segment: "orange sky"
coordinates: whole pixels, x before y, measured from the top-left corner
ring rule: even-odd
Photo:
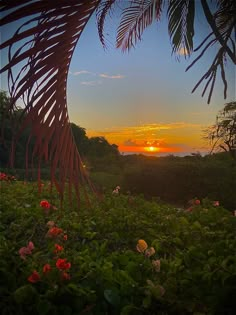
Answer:
[[[203,132],[203,126],[199,124],[186,123],[182,122],[177,122],[173,123],[148,124],[128,127],[117,127],[109,128],[109,130],[87,130],[87,134],[89,137],[98,136],[103,136],[112,144],[117,144],[121,153],[131,152],[148,154],[167,153],[193,152],[200,151],[207,151],[206,143],[202,140]]]

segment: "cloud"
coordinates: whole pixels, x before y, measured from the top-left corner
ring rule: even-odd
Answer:
[[[84,81],[80,82],[80,84],[89,86],[93,86],[98,85],[102,83],[102,82],[98,80],[96,81]]]
[[[126,77],[123,75],[117,74],[119,75],[110,75],[103,73],[102,73],[98,75],[100,76],[99,77],[110,79],[121,79]]]
[[[126,146],[139,146],[139,144],[137,144],[137,142],[130,139],[129,139],[125,141],[124,141],[123,145]]]
[[[74,76],[77,76],[83,74],[89,74],[93,75],[95,74],[91,72],[86,70],[80,70],[82,71],[77,71],[73,72],[69,71],[69,75],[70,74]]]
[[[79,71],[69,71],[69,74],[73,76],[88,75],[90,75],[102,78],[109,79],[121,79],[125,78],[125,76],[120,74],[114,75],[109,75],[105,73],[96,73],[85,70],[81,70]]]

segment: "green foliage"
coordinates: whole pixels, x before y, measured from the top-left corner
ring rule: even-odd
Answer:
[[[3,314],[9,315],[18,314],[83,314],[159,314],[234,314],[235,305],[236,261],[234,253],[236,245],[235,231],[236,227],[236,220],[230,212],[221,207],[214,207],[209,199],[202,200],[201,205],[194,205],[191,213],[154,201],[149,202],[140,197],[106,194],[101,202],[94,200],[90,207],[81,199],[82,206],[79,212],[74,206],[65,203],[60,210],[56,192],[49,193],[46,181],[39,197],[35,183],[25,185],[21,182],[13,182],[1,182],[0,237],[0,291],[1,295],[0,308]],[[67,241],[60,236],[49,237],[48,221],[53,221],[68,237]],[[70,279],[62,278],[63,272],[56,267],[57,258],[67,259],[72,265],[66,272],[70,275]],[[147,255],[148,251],[144,248],[143,253],[136,250],[137,240],[145,240],[149,248],[154,247],[151,257]],[[18,251],[32,241],[34,245],[32,253],[21,259]],[[30,284],[28,279],[34,270],[38,272],[40,280]],[[40,208],[40,200],[46,199],[54,206],[49,209]],[[51,270],[47,273],[42,272],[44,264],[50,264]],[[63,250],[55,253],[55,244],[63,245]],[[160,263],[160,269],[155,267],[156,262]]]
[[[124,191],[129,191],[136,194],[142,193],[147,197],[159,197],[163,200],[175,204],[186,204],[187,201],[197,196],[201,198],[209,197],[212,200],[220,200],[220,203],[232,210],[236,208],[235,192],[236,190],[236,164],[227,157],[227,155],[218,154],[204,157],[198,156],[174,157],[154,158],[150,158],[142,156],[136,157],[122,157],[127,160],[124,163],[124,178],[122,184]]]

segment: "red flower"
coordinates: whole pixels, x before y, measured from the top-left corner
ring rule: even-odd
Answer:
[[[194,205],[200,205],[200,200],[196,199],[194,203],[196,204]]]
[[[49,209],[51,207],[50,203],[46,200],[42,200],[40,203],[40,206],[43,208]]]
[[[219,201],[213,201],[213,205],[215,206],[219,206],[220,205]]]
[[[63,230],[60,228],[56,227],[52,227],[48,232],[48,236],[52,237],[60,235],[62,232],[63,234]]]
[[[71,263],[66,261],[68,260],[67,259],[63,259],[59,258],[56,263],[56,267],[61,270],[63,270],[70,269],[71,265]]]
[[[8,178],[6,174],[5,173],[1,173],[0,171],[0,180],[8,180]]]
[[[64,240],[67,240],[68,238],[69,237],[65,234],[63,237]]]
[[[32,274],[28,277],[28,281],[32,283],[35,283],[39,281],[40,280],[40,276],[36,270],[34,270]]]
[[[70,280],[70,275],[68,273],[64,272],[62,274],[62,279],[66,280]]]
[[[186,211],[191,212],[192,212],[193,208],[194,207],[190,207],[186,209]]]
[[[55,251],[53,252],[57,253],[63,250],[64,248],[61,246],[57,244],[55,244]]]
[[[49,264],[45,264],[43,267],[43,273],[45,274],[49,272],[49,270],[50,272],[52,268],[51,267]]]

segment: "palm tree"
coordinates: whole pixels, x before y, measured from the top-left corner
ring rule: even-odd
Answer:
[[[166,6],[169,24],[168,28],[174,54],[178,53],[180,49],[184,50],[186,57],[193,53],[194,21],[196,10],[196,0],[132,0],[128,1],[112,0],[61,0],[57,2],[49,0],[1,0],[0,10],[2,17],[0,21],[0,26],[22,20],[22,24],[16,31],[13,37],[0,44],[0,49],[9,48],[9,63],[2,68],[1,72],[8,71],[9,89],[11,100],[8,111],[13,111],[18,98],[23,98],[25,105],[19,130],[15,130],[10,161],[10,165],[13,166],[14,158],[14,145],[22,131],[31,124],[32,135],[36,140],[31,158],[31,162],[37,157],[39,170],[42,160],[49,161],[51,168],[51,179],[62,197],[65,187],[65,181],[69,179],[69,191],[74,186],[79,198],[79,183],[90,183],[84,171],[83,165],[72,135],[67,108],[66,84],[70,64],[74,50],[84,29],[92,14],[97,11],[98,31],[102,44],[105,45],[103,28],[107,14],[113,10],[117,4],[123,6],[120,25],[117,34],[117,47],[127,51],[136,44],[141,38],[143,31],[155,20],[159,21]],[[215,4],[216,8],[213,12],[206,0],[200,0],[207,21],[211,30],[203,41],[195,50],[200,53],[190,65],[187,70],[193,66],[208,50],[210,46],[217,45],[218,51],[208,70],[194,87],[193,92],[206,79],[203,95],[209,87],[208,103],[210,102],[218,69],[220,69],[226,98],[227,86],[224,66],[226,58],[236,64],[235,51],[235,40],[232,36],[235,31],[235,15],[236,6],[234,0],[217,0]],[[18,64],[22,66],[20,71],[15,70]],[[28,169],[28,155],[25,162]],[[60,176],[56,177],[56,171]]]

